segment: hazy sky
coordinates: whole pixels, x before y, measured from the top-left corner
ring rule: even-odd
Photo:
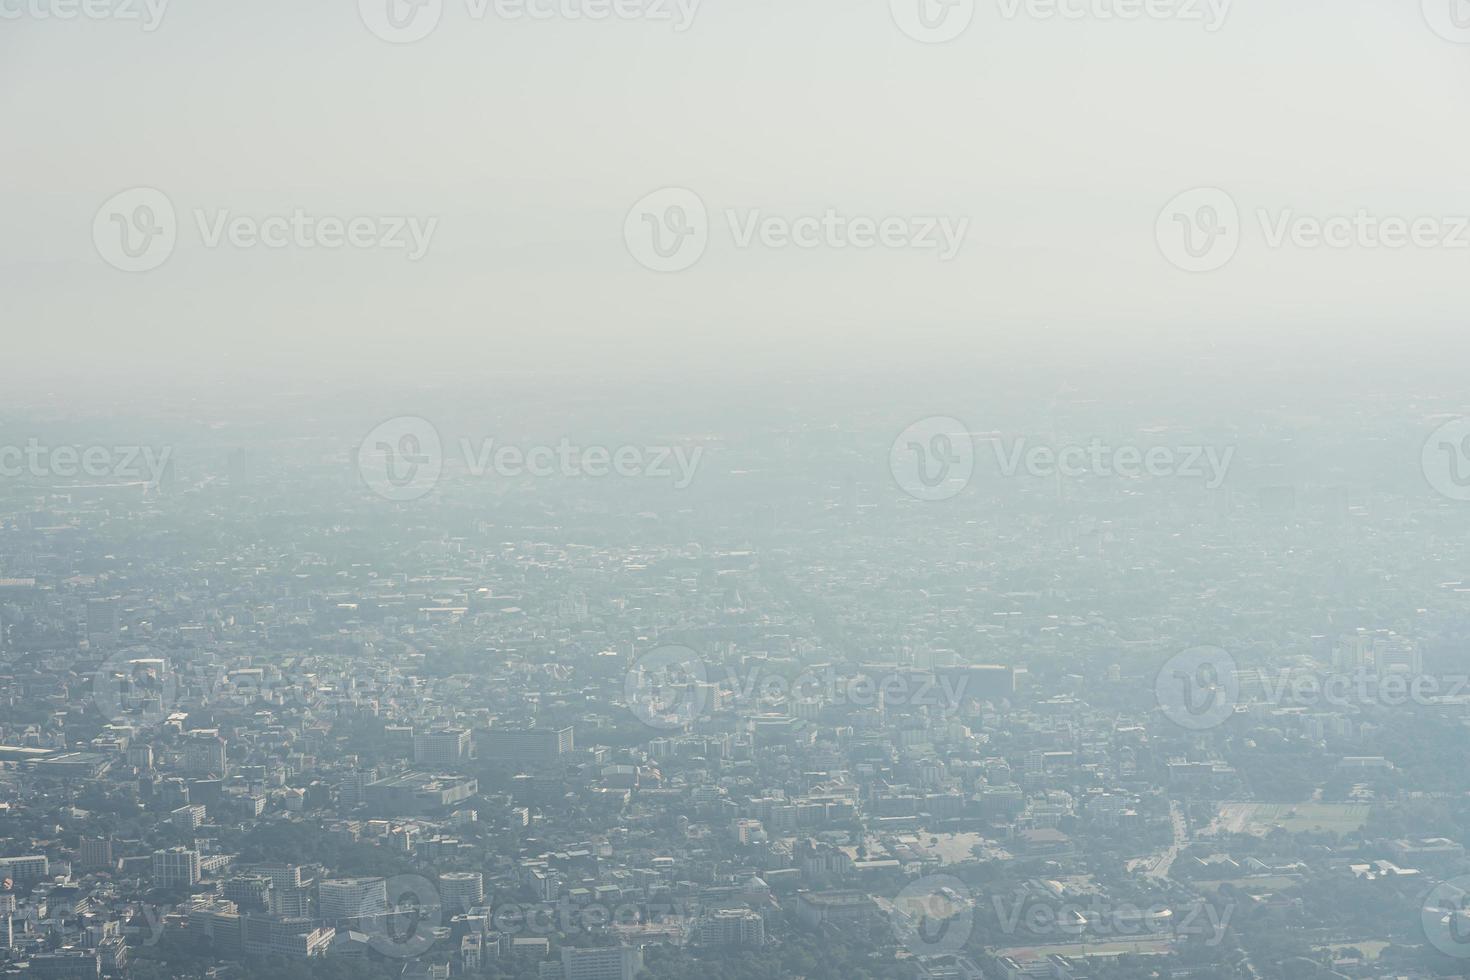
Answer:
[[[437,30],[414,44],[390,44],[370,32],[353,0],[170,4],[152,32],[135,20],[39,17],[69,0],[0,0],[0,132],[10,149],[1,176],[0,292],[7,354],[38,372],[156,374],[280,365],[400,377],[424,368],[635,371],[658,367],[935,363],[998,355],[1035,331],[1104,345],[1232,336],[1402,343],[1464,323],[1470,230],[1460,247],[1272,247],[1256,212],[1436,219],[1445,239],[1470,209],[1470,49],[1432,31],[1418,0],[1237,0],[1213,32],[1205,0],[1155,1],[1203,18],[1104,19],[1117,0],[1068,0],[1078,18],[1044,17],[1045,4],[980,0],[968,30],[946,44],[922,43],[901,31],[887,0],[706,0],[685,31],[652,19],[474,17],[468,0],[446,0]],[[401,249],[208,246],[198,223],[299,211],[311,216],[438,219],[420,260]],[[726,214],[900,218],[917,232],[930,217],[969,222],[953,260],[917,248],[741,247]],[[691,269],[660,274],[640,265],[625,242],[625,220],[636,201],[665,186],[692,189],[708,208],[708,249]],[[177,210],[177,244],[162,266],[133,274],[109,266],[94,242],[94,220],[106,200],[134,186],[160,189]],[[1199,187],[1225,189],[1240,210],[1234,258],[1214,272],[1183,272],[1161,250],[1155,221],[1174,196]],[[90,0],[102,9],[144,0]]]

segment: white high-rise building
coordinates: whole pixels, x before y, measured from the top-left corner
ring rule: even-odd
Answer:
[[[201,875],[201,859],[199,850],[182,847],[174,847],[153,852],[153,876],[156,883],[162,887],[172,888],[193,886],[199,882]]]
[[[438,731],[414,735],[413,741],[414,763],[429,765],[455,765],[468,758],[471,744],[471,733],[466,729]]]
[[[701,923],[701,942],[707,946],[734,946],[759,947],[765,944],[765,924],[761,916],[753,911],[741,909],[727,909],[712,912]]]
[[[442,907],[447,911],[464,911],[482,905],[484,901],[483,875],[477,872],[449,872],[439,875],[439,890]]]
[[[325,920],[338,920],[383,915],[388,911],[386,880],[382,878],[323,879],[318,886],[319,917]]]

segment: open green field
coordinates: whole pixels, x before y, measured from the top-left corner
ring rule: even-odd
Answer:
[[[1366,825],[1371,809],[1367,804],[1308,803],[1294,804],[1235,803],[1222,805],[1215,823],[1216,828],[1232,833],[1267,834],[1279,826],[1290,833],[1327,832],[1345,834],[1360,830]]]
[[[1366,960],[1376,960],[1384,949],[1391,944],[1386,941],[1378,941],[1370,940],[1353,943],[1332,944],[1323,948],[1338,952],[1346,950],[1356,950],[1362,954]]]
[[[1204,891],[1217,892],[1224,885],[1228,884],[1254,895],[1281,891],[1301,884],[1301,879],[1282,876],[1261,875],[1261,876],[1216,880],[1205,880],[1197,882],[1198,887]]]
[[[1029,959],[1037,955],[1048,955],[1057,954],[1070,957],[1100,957],[1130,955],[1167,954],[1172,948],[1169,940],[1147,940],[1143,941],[1124,941],[1090,944],[1062,944],[1011,948],[996,950],[996,956],[1009,956],[1019,959]]]

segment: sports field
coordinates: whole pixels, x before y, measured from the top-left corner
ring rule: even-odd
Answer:
[[[1360,830],[1366,825],[1371,808],[1368,804],[1304,803],[1294,804],[1230,803],[1222,805],[1211,829],[1231,833],[1247,833],[1259,836],[1264,835],[1279,827],[1290,833],[1314,833],[1327,832],[1345,834]]]

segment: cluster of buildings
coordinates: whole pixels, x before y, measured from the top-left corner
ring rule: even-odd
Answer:
[[[1050,930],[994,915],[997,894],[1036,906],[1168,907],[1167,923],[1202,905],[1311,918],[1311,881],[1408,883],[1462,869],[1465,849],[1442,828],[1397,825],[1381,834],[1347,807],[1392,807],[1409,796],[1397,736],[1419,724],[1464,728],[1470,704],[1454,689],[1399,706],[1318,698],[1278,672],[1421,675],[1441,669],[1465,619],[1463,588],[1445,564],[1384,549],[1371,531],[1343,541],[1360,561],[1304,555],[1301,526],[1368,519],[1338,495],[1292,501],[1293,525],[1254,495],[1175,490],[1147,506],[1114,486],[1077,488],[1072,499],[1007,484],[997,510],[934,507],[848,479],[782,497],[780,474],[709,453],[715,475],[768,474],[746,489],[649,500],[628,486],[508,495],[493,505],[448,483],[433,500],[401,508],[339,483],[339,467],[299,445],[283,463],[177,473],[167,491],[80,487],[0,505],[0,977],[157,976],[184,949],[245,973],[272,956],[313,964],[343,958],[408,977],[499,975],[554,980],[660,979],[706,957],[776,966],[804,944],[873,954],[894,977],[1086,977],[1099,958],[1118,957],[1094,916]],[[1215,727],[1180,725],[1157,701],[1158,671],[1175,651],[1207,641],[1230,649],[1233,704]],[[903,895],[942,878],[949,917],[968,923],[954,947],[927,941]],[[1156,925],[1127,952],[1161,970],[1182,969],[1196,937]],[[1219,937],[1218,969],[1249,978],[1252,916],[1241,913]],[[1362,577],[1393,581],[1405,600],[1326,610],[1324,596],[1367,594]],[[1315,762],[1294,786],[1267,746]],[[1289,797],[1344,808],[1334,819],[1282,809]],[[813,460],[851,455],[813,435]]]

